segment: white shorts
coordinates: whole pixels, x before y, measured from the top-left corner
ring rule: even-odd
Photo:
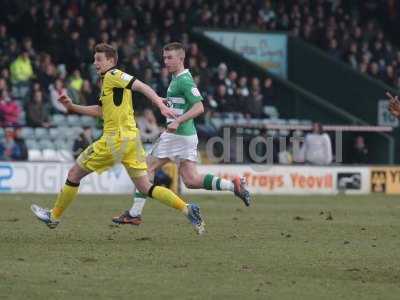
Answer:
[[[188,160],[197,162],[198,158],[197,150],[198,139],[197,135],[186,136],[173,134],[172,133],[164,132],[155,143],[152,150],[150,154],[151,155],[157,158],[168,158],[173,161],[178,162],[182,160]]]

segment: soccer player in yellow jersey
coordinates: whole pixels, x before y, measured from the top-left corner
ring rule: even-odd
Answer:
[[[53,209],[49,210],[34,204],[31,208],[36,217],[43,222],[50,228],[54,228],[59,224],[61,216],[65,210],[75,198],[82,178],[94,171],[100,173],[110,168],[116,163],[122,163],[126,169],[136,188],[142,193],[182,212],[191,222],[198,234],[204,233],[204,225],[199,208],[196,204],[187,204],[169,189],[159,186],[152,185],[148,177],[145,153],[140,140],[140,133],[135,124],[132,100],[132,91],[137,91],[142,93],[158,107],[163,115],[169,118],[175,118],[175,113],[163,103],[163,99],[158,96],[149,86],[132,76],[121,71],[116,68],[118,57],[116,49],[104,42],[95,46],[94,63],[97,72],[101,75],[102,85],[101,94],[98,105],[84,106],[73,104],[70,98],[66,95],[62,95],[59,100],[70,112],[103,118],[104,122],[103,134],[101,138],[88,147],[77,159],[73,167],[69,170],[66,182],[55,202]]]

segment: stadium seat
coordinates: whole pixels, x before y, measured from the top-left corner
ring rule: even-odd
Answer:
[[[26,114],[25,110],[21,109],[21,111],[20,115],[18,119],[18,122],[19,124],[24,126],[25,124],[26,126]]]
[[[67,118],[67,125],[72,126],[79,126],[81,125],[81,121],[80,116],[76,115],[68,115]]]
[[[275,118],[270,119],[272,120],[272,124],[277,125],[285,125],[287,124],[287,120],[283,119]]]
[[[304,132],[301,130],[296,130],[293,132],[293,136],[296,137],[303,137],[304,136]]]
[[[247,124],[248,122],[248,120],[244,118],[239,118],[236,122],[237,125],[239,126],[243,126]]]
[[[53,145],[54,143],[55,149],[61,150],[59,149],[70,149],[70,143],[68,143],[66,139],[62,137],[58,137],[58,138],[54,140]]]
[[[48,139],[42,139],[38,142],[40,149],[44,150],[45,149],[53,149],[53,151],[55,147],[52,141]]]
[[[28,149],[40,149],[40,147],[38,143],[35,139],[26,139],[25,142]]]
[[[223,124],[223,122],[221,118],[217,117],[218,118],[211,118],[211,122],[214,127],[218,130],[220,129]]]
[[[81,116],[80,124],[83,126],[87,126],[94,127],[96,124],[96,119],[92,117],[88,116]]]
[[[45,128],[37,127],[39,128],[35,128],[34,131],[35,138],[38,139],[47,138],[49,135],[48,129],[46,128]]]
[[[30,127],[23,127],[21,130],[21,132],[22,138],[27,139],[31,138],[30,139],[34,138],[34,129]]]
[[[29,149],[28,152],[28,160],[31,161],[41,161],[42,159],[42,151],[37,149]]]
[[[288,122],[289,125],[295,126],[300,125],[300,120],[296,119],[289,119]]]
[[[279,136],[284,137],[285,137],[289,136],[290,132],[290,131],[285,129],[281,129],[280,131],[279,129]]]
[[[271,118],[279,118],[279,114],[277,109],[275,108],[277,107],[271,106],[264,106],[263,109],[264,114],[265,114]]]
[[[306,120],[300,120],[300,124],[306,126],[311,126],[313,122],[310,120],[304,119]]]
[[[42,152],[42,160],[45,161],[59,161],[58,155],[56,150],[52,149],[44,149]]]
[[[94,130],[93,128],[93,138],[96,139],[100,138],[102,134],[103,131],[100,129],[95,128]]]
[[[250,125],[253,126],[257,126],[262,125],[262,120],[257,118],[251,118],[249,122]]]
[[[268,130],[267,132],[267,136],[272,137],[276,137],[278,135],[278,131],[276,130]]]
[[[58,127],[59,134],[58,138],[66,138],[68,135],[69,130],[70,132],[70,128],[65,126],[60,126],[62,127]]]
[[[261,134],[261,130],[257,129],[254,129],[253,131],[253,135],[258,136]]]
[[[76,139],[79,135],[79,134],[83,132],[83,131],[82,127],[74,126],[72,127],[70,127],[67,132],[67,136],[66,134],[67,139],[72,139],[72,140]]]
[[[49,137],[54,140],[59,138],[60,136],[60,129],[56,127],[57,128],[50,128],[49,131]]]
[[[62,150],[57,150],[58,161],[63,162],[70,162],[74,160],[73,156],[71,152],[71,151],[64,149],[60,149]]]
[[[66,117],[62,114],[55,114],[53,117],[53,124],[57,126],[65,126],[67,125],[67,121]]]

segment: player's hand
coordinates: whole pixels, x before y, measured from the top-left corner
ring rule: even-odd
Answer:
[[[160,111],[163,116],[167,118],[169,118],[176,119],[177,117],[176,113],[170,108],[164,105],[163,105],[160,107]]]
[[[62,94],[58,99],[59,102],[69,111],[71,110],[73,103],[71,99],[68,95],[64,94]]]
[[[392,115],[398,118],[400,118],[400,102],[398,98],[398,96],[394,96],[387,92],[386,94],[389,98],[389,110]]]
[[[169,124],[168,123],[167,130],[169,132],[176,132],[176,131],[180,124],[177,120],[174,120],[174,121]]]

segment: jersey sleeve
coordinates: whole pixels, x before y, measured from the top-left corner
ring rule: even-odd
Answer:
[[[182,82],[182,84],[181,88],[186,100],[192,105],[203,100],[203,98],[200,93],[200,92],[194,82],[190,80],[186,80]]]
[[[124,88],[131,89],[133,83],[136,79],[135,77],[119,70],[112,70],[108,72],[107,72],[105,77],[106,85],[112,88]]]

